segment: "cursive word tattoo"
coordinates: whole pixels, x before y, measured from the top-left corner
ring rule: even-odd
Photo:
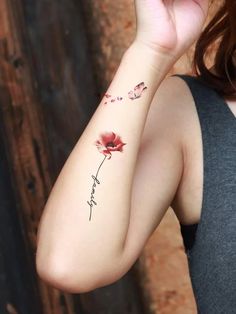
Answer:
[[[100,182],[98,179],[98,174],[100,169],[102,165],[106,159],[110,160],[112,156],[112,152],[117,152],[115,151],[123,152],[123,146],[127,144],[128,143],[123,143],[121,137],[113,132],[106,132],[102,134],[101,134],[99,139],[94,142],[96,143],[94,143],[97,147],[98,151],[104,155],[105,156],[98,168],[96,175],[92,175],[93,182],[92,189],[90,197],[90,201],[87,201],[87,203],[90,207],[90,209],[89,222],[91,219],[93,206],[98,204],[97,203],[94,199],[96,184],[100,184]]]
[[[141,97],[143,93],[147,88],[144,83],[145,82],[142,82],[140,83],[134,87],[134,89],[128,92],[128,98],[132,100],[133,100],[137,99]],[[110,101],[110,103],[119,102],[125,99],[125,97],[118,96],[114,97],[111,95],[107,93],[103,96],[106,98],[106,102],[105,100],[104,105],[108,104]]]

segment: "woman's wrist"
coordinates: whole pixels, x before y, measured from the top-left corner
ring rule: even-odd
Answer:
[[[152,69],[159,74],[162,74],[164,78],[165,77],[177,60],[174,57],[167,53],[165,53],[160,49],[159,51],[148,46],[136,40],[134,40],[125,52],[123,57],[126,58],[126,57],[130,58],[136,58],[137,60],[137,67],[141,63],[146,63],[147,66],[151,69]]]

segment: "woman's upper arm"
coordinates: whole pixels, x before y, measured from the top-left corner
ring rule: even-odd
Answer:
[[[140,255],[147,241],[159,224],[164,215],[171,204],[180,182],[183,170],[183,154],[181,138],[183,116],[183,112],[181,112],[179,84],[180,80],[176,77],[168,77],[163,80],[156,93],[151,105],[146,122],[137,159],[132,189],[130,223],[122,256],[120,260],[119,269],[119,277],[126,273]]]

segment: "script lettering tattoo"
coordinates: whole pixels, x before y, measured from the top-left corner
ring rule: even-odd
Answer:
[[[94,199],[96,184],[100,184],[100,182],[98,179],[98,174],[100,169],[102,165],[106,159],[110,160],[112,156],[112,152],[119,151],[119,152],[123,152],[123,146],[127,144],[122,142],[121,137],[113,132],[106,132],[102,134],[101,133],[99,140],[96,140],[94,144],[97,146],[98,151],[104,155],[105,156],[100,165],[95,176],[93,174],[92,177],[93,181],[92,190],[90,198],[90,201],[86,201],[90,207],[90,211],[89,222],[91,219],[92,213],[92,209],[94,205],[97,205],[97,203]]]
[[[134,87],[134,89],[128,92],[128,98],[132,100],[133,100],[137,99],[141,97],[143,93],[147,88],[144,83],[145,82],[142,82],[140,83]],[[118,96],[114,97],[111,95],[107,93],[103,96],[107,99],[104,103],[104,105],[108,104],[110,101],[110,103],[119,102],[125,99],[125,97]]]

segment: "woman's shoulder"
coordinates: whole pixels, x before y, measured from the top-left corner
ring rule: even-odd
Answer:
[[[147,131],[145,133],[147,137],[142,140],[149,142],[151,138],[157,134],[163,133],[168,134],[170,141],[177,143],[186,154],[190,156],[190,152],[194,149],[193,144],[193,139],[199,136],[199,120],[193,96],[188,85],[181,77],[171,74],[166,76],[159,86],[156,92],[149,111],[146,124]]]
[[[187,80],[195,80],[199,81],[197,77],[187,73],[183,74],[176,73],[178,74],[170,74],[163,80],[156,93],[155,98],[158,107],[159,102],[161,106],[165,106],[168,111],[171,118],[170,122],[177,124],[179,130],[183,132],[182,135],[180,132],[181,138],[186,132],[186,128],[190,128],[189,122],[198,118],[195,103],[194,98]]]
[[[174,210],[179,220],[187,224],[194,222],[199,220],[200,210],[200,192],[197,192],[202,183],[201,173],[202,165],[202,151],[201,128],[200,122],[194,98],[187,82],[180,76],[175,76],[171,75],[166,77],[162,86],[157,93],[157,99],[159,92],[163,100],[166,104],[168,108],[170,117],[169,123],[171,132],[173,137],[178,137],[178,141],[181,146],[183,159],[183,173],[177,190],[172,202],[171,206]],[[186,74],[188,78],[195,80],[195,77],[188,74]]]
[[[171,137],[175,137],[185,155],[185,162],[191,155],[191,159],[193,154],[199,146],[200,135],[201,135],[200,129],[201,127],[194,97],[188,84],[182,77],[171,74],[164,79],[156,92],[154,104],[160,107],[159,111],[156,114],[157,123],[167,124],[165,130],[171,133]],[[183,74],[189,77],[195,79],[195,77],[188,74]]]

